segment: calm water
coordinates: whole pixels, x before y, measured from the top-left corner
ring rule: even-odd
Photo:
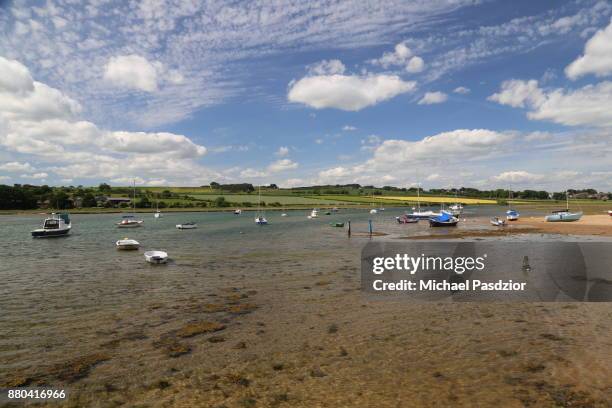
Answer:
[[[303,324],[304,319],[317,318],[333,297],[343,302],[353,302],[351,308],[358,313],[361,307],[357,294],[360,250],[367,241],[368,220],[373,219],[374,231],[390,234],[375,240],[433,232],[426,223],[398,225],[394,218],[405,210],[395,208],[371,216],[367,210],[343,210],[338,214],[307,220],[308,211],[288,211],[289,217],[281,217],[279,211],[267,212],[268,226],[256,226],[253,211],[237,216],[230,213],[166,213],[160,220],[143,213],[144,228],[119,229],[115,226],[120,214],[72,215],[73,231],[67,238],[31,239],[30,231],[41,226],[44,215],[0,216],[0,245],[2,256],[0,271],[0,379],[39,375],[53,380],[56,365],[71,367],[73,359],[102,352],[112,357],[83,378],[70,384],[79,399],[71,406],[107,406],[102,402],[118,393],[128,402],[135,391],[146,394],[152,382],[167,375],[169,369],[188,368],[199,374],[204,365],[222,367],[237,354],[228,341],[226,352],[204,353],[210,346],[200,344],[197,352],[178,359],[166,357],[156,344],[157,340],[190,322],[210,318],[199,310],[202,304],[222,302],[227,289],[253,290],[256,294],[247,300],[267,309],[267,315],[258,314],[258,319],[268,319],[266,329],[274,330],[276,309],[280,316],[291,319],[287,330],[309,331],[310,324]],[[460,229],[488,228],[488,216],[503,215],[504,207],[467,207],[463,216],[472,222],[461,223]],[[165,250],[172,260],[168,265],[148,265],[143,258],[144,250]],[[141,244],[140,251],[116,251],[115,241],[124,237],[136,238]],[[258,325],[235,322],[225,335],[240,336]],[[345,229],[328,226],[330,221],[352,221],[353,239],[347,238]],[[198,223],[197,230],[177,230],[174,225],[190,221]],[[149,398],[150,405],[156,405],[157,394],[137,397],[138,402]],[[337,285],[325,286],[326,276],[336,276]],[[445,234],[456,230],[440,228],[434,233]],[[114,391],[102,384],[111,384],[122,391]],[[547,239],[534,235],[528,239]],[[274,351],[275,344],[266,345]],[[265,297],[272,294],[275,300]]]
[[[119,229],[114,225],[120,218],[120,214],[72,215],[72,233],[67,237],[48,239],[32,239],[29,232],[41,225],[44,215],[0,216],[0,247],[3,253],[0,274],[3,284],[0,288],[0,375],[14,369],[23,368],[36,364],[42,354],[46,360],[58,359],[66,348],[83,349],[99,340],[104,327],[118,327],[135,325],[146,316],[148,306],[155,302],[178,304],[186,299],[208,293],[246,277],[254,281],[268,273],[290,269],[294,274],[307,269],[317,255],[332,268],[338,256],[350,257],[358,265],[359,251],[365,240],[357,236],[368,231],[368,219],[373,219],[374,230],[389,233],[389,237],[428,233],[430,229],[425,221],[415,225],[398,225],[393,218],[405,210],[395,208],[371,216],[367,210],[343,210],[339,213],[310,220],[306,218],[308,211],[288,211],[288,217],[281,217],[278,211],[267,212],[268,226],[258,226],[253,222],[254,212],[246,212],[239,216],[228,213],[166,213],[161,219],[154,219],[152,214],[143,214],[144,228]],[[168,252],[171,262],[163,267],[146,264],[143,255],[144,250],[163,250]],[[496,207],[471,207],[462,217],[501,215],[505,209]],[[137,239],[141,244],[140,251],[116,251],[115,241],[124,237]],[[350,220],[355,239],[347,240],[345,229],[329,227],[329,222]],[[175,224],[190,221],[198,223],[197,230],[176,230]],[[436,233],[444,234],[454,229],[436,229]],[[459,228],[474,228],[466,225]]]

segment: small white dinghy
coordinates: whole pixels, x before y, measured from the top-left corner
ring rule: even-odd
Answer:
[[[193,222],[187,222],[189,223],[177,224],[176,227],[178,229],[182,229],[180,230],[187,229],[196,229],[197,227],[197,225]]]
[[[139,242],[133,239],[130,239],[126,237],[126,238],[116,241],[116,246],[118,250],[138,250],[140,245]]]
[[[495,226],[505,226],[506,224],[505,220],[502,219],[498,217],[492,217],[490,220],[491,224]]]
[[[168,259],[168,255],[166,252],[162,251],[148,251],[144,253],[145,260],[150,263],[155,264],[164,264],[166,263]]]

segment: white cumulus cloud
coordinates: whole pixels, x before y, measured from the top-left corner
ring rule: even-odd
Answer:
[[[292,102],[301,103],[317,109],[334,108],[349,111],[358,111],[362,109],[392,98],[400,94],[412,91],[416,85],[414,81],[405,81],[394,75],[368,75],[364,76],[352,75],[320,75],[305,77],[291,84],[288,94],[288,100]]]
[[[542,179],[543,175],[538,174],[534,174],[526,171],[507,171],[499,174],[493,177],[494,180],[499,182],[522,183],[537,181]]]
[[[612,82],[604,81],[594,85],[587,85],[581,88],[573,90],[562,89],[544,90],[540,88],[536,80],[523,81],[518,79],[503,82],[500,92],[492,95],[487,99],[506,105],[514,107],[528,107],[530,110],[527,115],[530,119],[551,121],[557,123],[570,126],[587,125],[585,126],[612,127]]]
[[[600,30],[585,44],[584,55],[578,58],[565,68],[565,73],[571,79],[575,79],[588,74],[594,74],[599,77],[612,74],[612,22],[604,29]]]

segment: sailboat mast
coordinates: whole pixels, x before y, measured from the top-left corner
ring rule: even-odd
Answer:
[[[566,210],[570,211],[569,210],[569,197],[567,189],[566,191]]]
[[[135,187],[135,178],[133,181],[133,211],[135,214],[135,196],[136,192]]]

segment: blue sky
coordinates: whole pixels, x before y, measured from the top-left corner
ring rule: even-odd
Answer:
[[[103,181],[122,186],[134,179],[142,185],[203,185],[212,182],[276,183],[282,186],[347,183],[433,187],[470,186],[480,188],[503,187],[558,190],[585,187],[612,190],[612,3],[594,0],[562,1],[498,1],[454,0],[365,2],[332,0],[267,2],[151,0],[143,2],[48,0],[0,2],[0,158],[0,183],[95,184]]]

